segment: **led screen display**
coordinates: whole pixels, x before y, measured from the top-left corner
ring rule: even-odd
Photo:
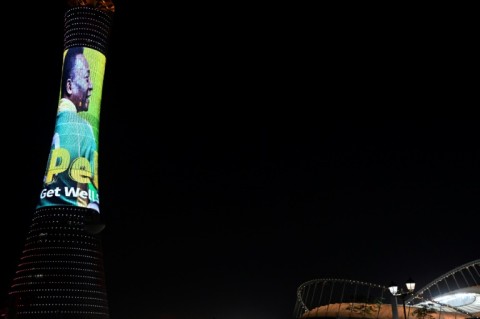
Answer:
[[[39,201],[37,208],[48,206],[71,206],[91,208],[99,212],[98,173],[99,118],[106,58],[103,54],[98,51],[84,47],[73,47],[64,51],[59,100],[54,132]]]

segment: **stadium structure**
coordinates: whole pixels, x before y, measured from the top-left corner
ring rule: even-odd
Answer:
[[[416,290],[404,297],[405,309],[403,309],[403,302],[399,304],[396,297],[391,294],[388,287],[375,284],[345,279],[317,279],[306,282],[300,285],[297,290],[295,308],[293,318],[344,318],[395,319],[480,319],[480,259],[459,266],[435,279],[425,286]]]
[[[107,51],[114,12],[114,4],[109,0],[69,0],[64,2],[64,45],[61,83],[55,128],[39,201],[34,213],[10,288],[7,312],[2,314],[2,318],[37,319],[109,319],[109,312],[103,263],[103,255],[100,235],[104,226],[100,211],[98,191],[98,159],[99,117]]]

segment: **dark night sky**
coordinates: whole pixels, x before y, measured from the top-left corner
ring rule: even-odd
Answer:
[[[118,1],[107,60],[100,128],[100,183],[101,209],[107,225],[103,235],[107,284],[112,319],[291,319],[298,285],[314,278],[347,278],[381,284],[414,278],[420,287],[453,268],[478,258],[478,222],[480,186],[479,119],[462,108],[478,105],[477,86],[467,75],[473,71],[470,49],[451,29],[433,29],[427,24],[410,29],[380,27],[368,19],[351,22],[354,12],[319,10],[316,15],[311,8],[222,8],[186,7],[150,9],[135,7],[132,1]],[[9,208],[4,210],[0,235],[1,263],[0,292],[4,297],[14,273],[40,189],[54,127],[63,43],[63,8],[46,11],[39,3],[23,9],[22,19],[1,23],[4,30],[4,94],[9,101],[2,110],[4,145],[4,200]]]

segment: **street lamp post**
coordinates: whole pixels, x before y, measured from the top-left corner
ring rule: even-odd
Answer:
[[[406,291],[401,289],[399,290],[397,285],[393,282],[390,284],[388,288],[392,295],[393,295],[392,310],[392,319],[399,319],[398,316],[397,301],[396,297],[401,297],[402,299],[404,315],[404,319],[407,319],[406,309],[405,304],[405,300],[406,296],[411,295],[413,292],[415,288],[415,282],[411,279],[409,279],[406,283],[407,290]]]

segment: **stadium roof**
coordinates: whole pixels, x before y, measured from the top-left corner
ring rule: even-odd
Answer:
[[[386,286],[344,279],[316,279],[304,283],[297,290],[297,300],[294,312],[294,318],[321,317],[364,318],[384,319],[393,317],[392,307],[389,311],[383,306],[387,305],[386,300],[391,300],[392,296]],[[423,308],[434,314],[441,315],[451,314],[453,318],[480,318],[480,259],[459,266],[439,277],[415,292],[405,300],[405,304],[415,313],[415,307],[418,311]],[[404,318],[403,313],[400,319]],[[436,318],[432,314],[431,318]]]
[[[425,307],[439,311],[457,313],[461,313],[471,317],[478,317],[480,314],[480,259],[467,263],[456,268],[439,277],[416,292],[406,302],[411,305],[417,307]]]

